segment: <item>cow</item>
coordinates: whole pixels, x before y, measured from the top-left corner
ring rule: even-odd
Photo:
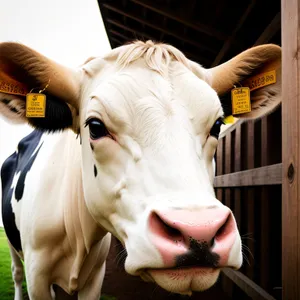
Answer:
[[[17,150],[4,163],[1,170],[2,192],[2,214],[5,231],[9,241],[16,300],[22,299],[23,259],[29,297],[33,300],[48,300],[69,294],[78,299],[99,299],[105,271],[105,262],[110,246],[111,234],[119,240],[126,250],[125,270],[129,274],[157,284],[168,291],[188,296],[197,291],[203,291],[213,286],[223,267],[239,269],[243,261],[241,239],[233,213],[216,198],[213,187],[215,168],[214,157],[218,143],[218,137],[224,117],[232,113],[230,94],[232,89],[241,86],[255,75],[276,72],[276,81],[266,85],[252,79],[251,111],[240,113],[239,118],[256,119],[272,111],[281,103],[281,47],[270,44],[253,47],[216,67],[206,68],[190,60],[180,51],[171,45],[149,41],[135,41],[110,51],[105,57],[92,58],[77,68],[68,68],[19,43],[5,42],[0,44],[0,78],[3,84],[0,95],[0,112],[3,118],[16,123],[29,123],[35,129],[18,144]],[[46,96],[44,117],[33,117],[26,110],[26,103],[34,89]]]

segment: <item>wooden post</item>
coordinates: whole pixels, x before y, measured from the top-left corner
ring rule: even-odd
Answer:
[[[283,292],[282,299],[289,300],[300,299],[300,259],[300,178],[299,174],[300,170],[300,102],[300,65],[299,61],[300,57],[299,23],[300,11],[300,2],[297,0],[282,0],[281,6],[282,18],[282,48],[283,52],[282,61],[282,143],[282,156],[283,164],[282,173],[283,177],[282,194],[282,270]]]
[[[217,152],[217,157],[216,161],[217,169],[217,175],[222,175],[224,174],[223,165],[223,146],[224,142],[223,138],[219,140],[219,142]],[[223,192],[223,190],[219,188],[218,187],[216,195],[218,200],[219,200],[222,202],[224,201],[223,196],[222,198]]]

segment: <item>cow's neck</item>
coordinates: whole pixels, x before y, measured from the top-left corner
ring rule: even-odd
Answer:
[[[82,178],[81,161],[81,147],[78,140],[75,139],[75,135],[73,133],[69,133],[65,139],[64,137],[64,151],[65,158],[69,161],[68,166],[64,171],[64,181],[69,187],[69,194],[65,200],[63,208],[64,224],[66,233],[66,237],[70,246],[71,251],[70,255],[74,258],[73,261],[72,266],[70,266],[69,289],[74,290],[78,288],[79,277],[82,277],[82,269],[86,269],[85,263],[90,252],[96,247],[98,248],[107,232],[97,225],[87,209],[84,198]]]

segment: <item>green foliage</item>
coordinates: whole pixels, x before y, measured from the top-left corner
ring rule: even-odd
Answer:
[[[3,300],[10,300],[14,298],[14,284],[12,279],[11,268],[11,260],[9,252],[9,249],[5,233],[3,228],[0,228],[0,279],[1,277],[0,284],[0,299]],[[28,299],[26,291],[26,285],[24,280],[23,285],[23,291],[24,299]]]
[[[9,252],[9,249],[5,233],[3,228],[0,227],[0,299],[3,300],[10,300],[14,298],[14,284],[12,279],[11,268],[11,260]],[[24,279],[23,286],[23,294],[24,300],[28,300],[29,299],[27,294],[25,281]],[[102,295],[100,299],[103,300],[117,300],[117,298],[110,296],[106,295]]]

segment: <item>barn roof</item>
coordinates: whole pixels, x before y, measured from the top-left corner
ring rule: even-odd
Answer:
[[[112,48],[116,47],[136,39],[160,41],[171,44],[179,49],[189,58],[207,67],[219,64],[246,49],[254,45],[272,42],[281,45],[281,39],[280,0],[234,0],[230,1],[222,0],[208,0],[204,1],[198,0],[98,0],[100,9],[108,37]]]

